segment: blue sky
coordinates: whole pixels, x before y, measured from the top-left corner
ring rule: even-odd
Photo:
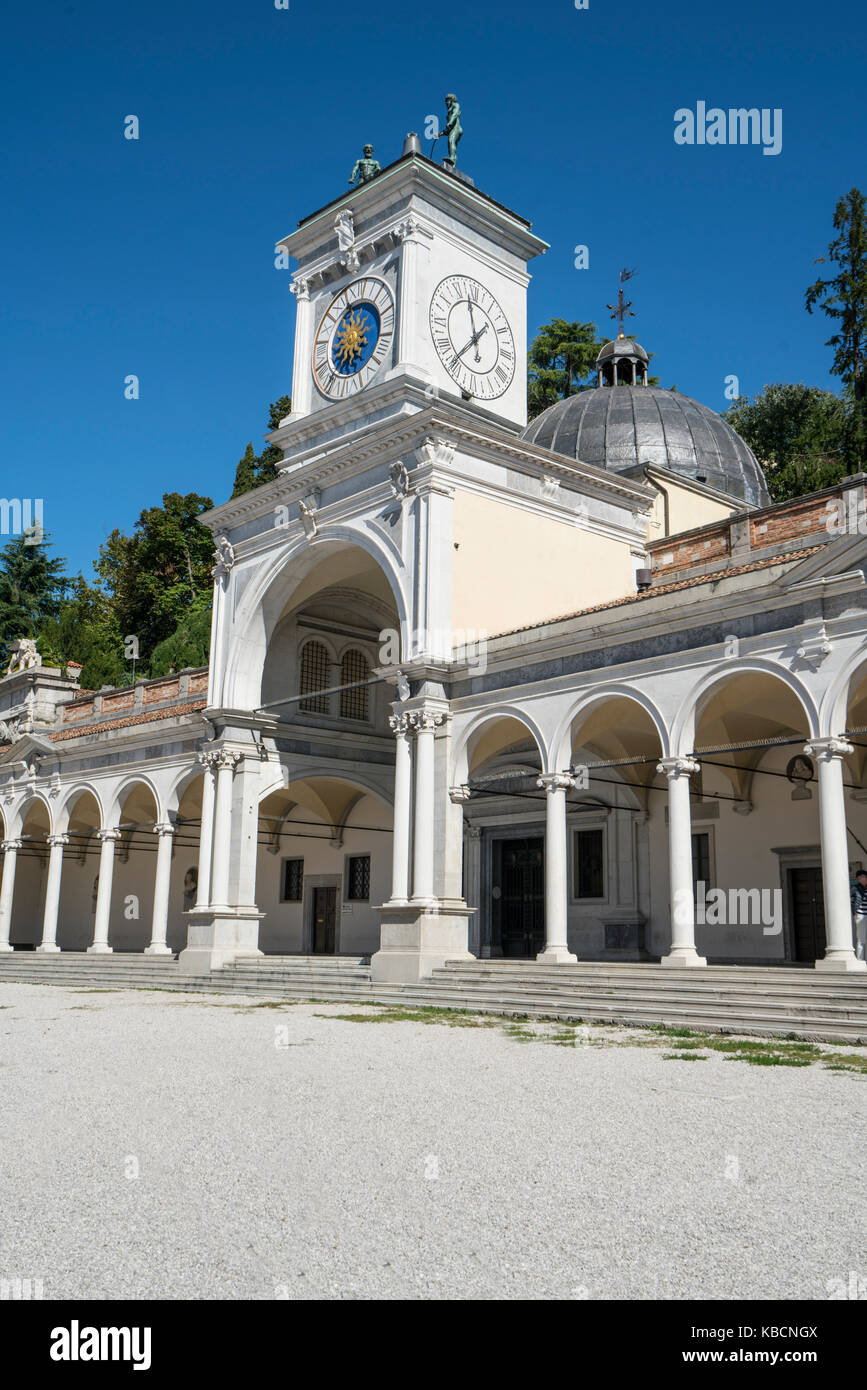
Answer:
[[[864,187],[864,6],[820,7],[802,0],[743,0],[699,6],[692,0],[590,0],[586,11],[567,0],[461,5],[298,0],[279,11],[271,0],[156,0],[129,5],[89,0],[13,7],[3,34],[2,244],[2,495],[44,497],[45,524],[72,568],[89,576],[99,545],[114,525],[130,530],[140,510],[171,490],[227,498],[238,458],[250,438],[259,449],[269,402],[290,389],[293,304],[287,272],[274,269],[273,243],[301,218],[342,192],[362,143],[372,141],[383,166],[399,155],[405,132],[444,112],[443,94],[454,90],[462,102],[464,130],[459,162],[481,188],[528,218],[552,250],[531,265],[530,331],[554,315],[606,323],[620,266],[639,267],[629,292],[638,316],[629,324],[651,352],[661,380],[721,411],[728,373],[751,395],[769,381],[799,380],[832,387],[827,320],[803,312],[803,293],[831,236],[834,202],[853,185]],[[676,146],[673,112],[701,100],[711,105],[783,108],[783,152],[770,158],[753,146]],[[139,116],[140,140],[123,139],[124,117]],[[590,247],[590,269],[575,270],[573,247]],[[124,377],[140,377],[140,400],[124,399]]]

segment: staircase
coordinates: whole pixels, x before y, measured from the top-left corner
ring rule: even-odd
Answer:
[[[373,985],[367,958],[322,956],[265,956],[200,975],[183,975],[175,959],[118,953],[106,957],[69,952],[51,956],[17,952],[0,957],[0,982],[27,982],[96,990],[137,988],[202,993],[230,993],[261,998],[429,1006],[529,1017],[647,1026],[655,1024],[765,1036],[793,1036],[813,1040],[867,1044],[867,977],[830,975],[808,969],[740,966],[679,970],[644,964],[581,963],[576,965],[551,966],[521,961],[450,962],[421,984]]]

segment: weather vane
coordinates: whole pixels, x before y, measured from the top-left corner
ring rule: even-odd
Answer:
[[[619,289],[616,305],[610,303],[606,307],[613,311],[610,316],[619,320],[620,326],[620,334],[623,335],[624,320],[626,316],[634,317],[631,308],[632,301],[624,301],[623,285],[637,273],[635,269],[631,270],[624,269],[619,272]]]

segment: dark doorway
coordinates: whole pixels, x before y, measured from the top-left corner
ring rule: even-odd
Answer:
[[[822,875],[821,869],[816,867],[790,868],[790,899],[792,906],[792,942],[795,961],[811,964],[825,956],[826,941]]]
[[[314,887],[312,899],[313,926],[312,939],[313,952],[319,954],[335,954],[336,948],[337,889],[333,887]]]
[[[544,948],[544,840],[540,837],[492,841],[494,890],[492,922],[493,952],[508,958],[535,958]]]

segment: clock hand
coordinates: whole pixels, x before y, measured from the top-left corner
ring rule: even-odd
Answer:
[[[475,346],[480,338],[487,329],[488,326],[486,322],[482,327],[465,345],[460,351],[455,354],[456,358],[460,358],[470,347]],[[478,354],[477,355],[477,360],[480,360]]]
[[[472,300],[468,298],[467,302],[468,304],[471,326],[474,335],[475,355],[475,360],[479,363],[481,359],[478,348],[478,339],[480,335],[477,331],[474,317]]]

